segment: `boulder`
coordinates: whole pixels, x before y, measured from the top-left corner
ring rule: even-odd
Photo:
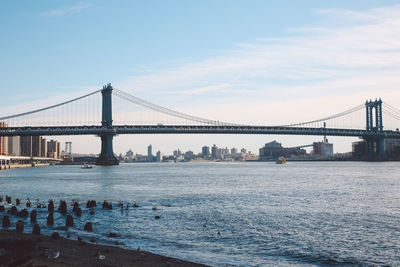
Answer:
[[[47,217],[47,224],[50,225],[54,225],[54,218],[53,213],[50,213]]]
[[[87,222],[84,227],[84,230],[90,232],[92,232],[92,223],[91,222]]]
[[[18,222],[16,224],[16,232],[21,233],[23,233],[24,227],[24,222],[22,220],[18,220]]]
[[[54,204],[53,200],[49,200],[48,209],[49,212],[53,212],[54,210]]]
[[[36,210],[32,210],[30,216],[30,222],[32,223],[36,223],[37,213],[37,211]]]
[[[68,214],[66,218],[66,227],[72,227],[74,224],[73,216],[69,214]]]
[[[2,227],[5,228],[10,227],[10,220],[9,216],[4,216],[2,222]]]
[[[61,214],[65,215],[67,212],[67,205],[66,201],[62,200],[60,200],[60,205],[58,209],[59,210]]]
[[[35,224],[33,227],[32,234],[34,234],[39,235],[40,233],[40,228],[38,224]]]

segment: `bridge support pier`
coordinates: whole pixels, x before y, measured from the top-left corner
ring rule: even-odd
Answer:
[[[385,158],[384,137],[379,137],[381,138],[365,138],[366,146],[366,155],[365,159],[375,161],[384,160]]]
[[[101,135],[101,152],[98,159],[96,161],[96,165],[103,165],[105,166],[118,165],[119,163],[118,159],[114,156],[113,147],[113,135]]]
[[[101,140],[101,152],[98,159],[96,161],[96,165],[103,165],[105,166],[118,165],[119,163],[118,159],[114,156],[113,147],[113,134],[107,133],[103,133],[105,134],[100,134]],[[102,127],[106,129],[112,129],[112,88],[111,84],[107,84],[109,85],[103,87],[102,91]]]

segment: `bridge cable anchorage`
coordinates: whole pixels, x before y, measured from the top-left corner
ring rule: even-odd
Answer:
[[[113,94],[132,103],[139,105],[152,110],[158,112],[176,117],[205,124],[213,125],[226,126],[241,126],[238,124],[228,123],[224,122],[206,119],[190,115],[169,109],[152,103],[134,96],[123,91],[115,88],[113,86]]]
[[[97,90],[93,92],[71,100],[67,101],[54,105],[39,109],[34,110],[27,112],[11,115],[3,117],[0,117],[0,120],[4,120],[14,118],[32,114],[47,110],[51,109],[68,104],[84,98],[95,94],[101,91],[102,90]]]
[[[359,105],[347,110],[324,118],[311,121],[304,122],[292,124],[284,125],[279,125],[279,127],[292,127],[301,126],[309,124],[314,124],[319,122],[323,122],[329,120],[335,119],[353,113],[362,109],[365,108],[365,104],[361,104]]]

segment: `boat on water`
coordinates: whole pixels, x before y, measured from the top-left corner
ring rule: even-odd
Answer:
[[[286,159],[282,156],[278,158],[275,163],[278,164],[285,164],[286,163]]]
[[[82,166],[80,167],[83,169],[88,169],[92,168],[92,166],[87,164],[87,163],[84,162]]]

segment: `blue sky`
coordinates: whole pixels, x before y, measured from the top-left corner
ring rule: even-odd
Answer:
[[[2,101],[8,104],[0,108],[1,114],[17,112],[23,107],[38,107],[49,102],[65,99],[88,92],[109,82],[121,89],[161,105],[204,117],[234,122],[268,124],[308,120],[339,112],[363,102],[366,98],[387,97],[392,105],[400,106],[399,80],[400,58],[399,26],[400,2],[387,0],[375,1],[219,1],[5,1],[1,3],[0,32],[0,78],[2,82]],[[200,143],[211,144],[221,142],[220,146],[231,146],[237,143],[255,150],[270,139],[283,139],[288,145],[312,141],[315,137],[303,139],[292,137],[251,137],[233,137],[199,136],[194,139],[188,136],[183,148],[200,149]],[[174,137],[142,136],[133,141],[131,137],[119,137],[123,142],[116,143],[116,151],[123,151],[125,146],[137,147],[138,152],[144,152],[148,142],[153,142],[168,154]],[[282,107],[281,116],[261,116]],[[87,151],[98,147],[94,137]],[[82,137],[73,137],[74,142],[80,144]],[[348,142],[342,145],[342,150],[350,149]],[[176,138],[178,144],[181,137]]]

